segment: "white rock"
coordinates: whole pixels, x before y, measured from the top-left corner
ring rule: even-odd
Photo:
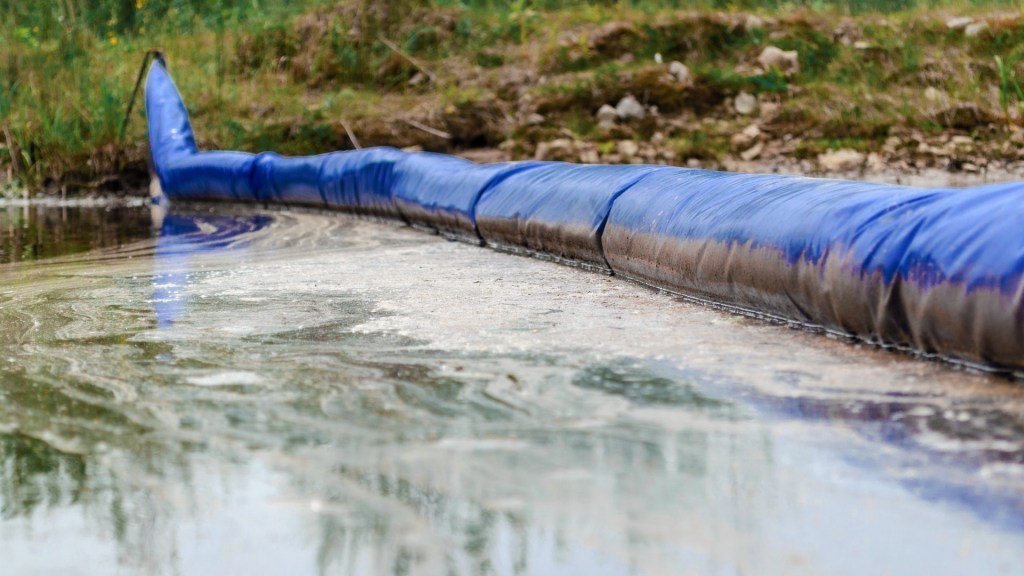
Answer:
[[[796,50],[786,51],[774,46],[767,46],[761,53],[758,58],[758,62],[766,71],[774,67],[788,76],[799,72],[799,56]]]
[[[539,125],[544,123],[546,119],[544,116],[538,113],[532,113],[527,117],[526,122],[529,125]]]
[[[941,94],[939,90],[934,87],[930,86],[925,90],[924,95],[925,99],[931,102],[936,102],[941,98]]]
[[[637,143],[631,140],[621,140],[617,142],[616,148],[618,153],[623,159],[628,160],[636,156],[639,151],[639,147]]]
[[[764,142],[758,142],[751,147],[740,154],[741,159],[748,162],[759,157],[764,147]]]
[[[958,17],[947,20],[946,25],[948,29],[953,30],[962,30],[974,22],[973,18],[967,17]]]
[[[988,25],[985,21],[968,24],[964,29],[964,33],[967,38],[976,37],[984,31],[988,29]]]
[[[758,102],[755,96],[745,92],[741,92],[734,98],[734,108],[737,113],[743,115],[750,115],[756,110]]]
[[[633,95],[627,95],[621,99],[615,108],[618,118],[625,120],[644,118],[645,114],[645,109]]]
[[[764,27],[764,20],[761,18],[753,14],[748,14],[745,19],[743,25],[744,30],[748,32],[759,29]]]
[[[844,172],[859,169],[864,163],[866,158],[864,154],[860,152],[848,149],[840,149],[842,150],[831,151],[818,156],[818,164],[821,169],[830,172]]]
[[[674,77],[677,82],[688,86],[688,85],[692,84],[692,76],[687,66],[679,61],[674,61],[669,64],[669,73]]]
[[[661,54],[657,52],[654,56],[654,59],[657,64],[662,64],[663,62],[663,58]]]
[[[731,144],[737,149],[743,149],[749,147],[759,139],[762,133],[757,124],[751,124],[742,131],[736,134],[731,137]]]
[[[760,116],[762,119],[769,120],[774,119],[778,114],[781,109],[781,103],[770,101],[759,102],[760,112]]]
[[[596,114],[599,127],[606,129],[614,127],[618,118],[618,114],[615,108],[607,104],[603,104]]]
[[[540,160],[555,159],[560,158],[569,152],[573,146],[573,141],[565,137],[548,142],[542,142],[538,144],[535,153],[535,159]]]

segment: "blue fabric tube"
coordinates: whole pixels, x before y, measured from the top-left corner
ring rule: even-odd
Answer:
[[[154,168],[165,193],[170,197],[273,202],[334,207],[361,214],[395,217],[399,216],[392,197],[392,176],[395,163],[408,155],[395,149],[384,147],[306,157],[287,158],[273,153],[255,155],[241,152],[198,152],[186,108],[176,87],[163,65],[157,62],[150,67],[146,84],[146,98],[151,154]]]
[[[361,214],[398,218],[400,216],[392,196],[394,166],[397,162],[408,155],[391,147],[378,147],[346,152],[337,152],[325,155],[320,176],[323,197],[327,205]]]
[[[539,162],[514,162],[479,165],[464,159],[448,155],[429,153],[418,153],[409,155],[396,165],[394,180],[394,200],[403,217],[409,222],[430,227],[445,235],[476,242],[480,239],[476,228],[475,213],[477,201],[485,191],[512,175],[543,165]]]
[[[1024,365],[1024,335],[1021,304],[1024,239],[1017,231],[1024,220],[1024,184],[995,185],[965,190],[926,190],[880,184],[762,175],[744,175],[679,169],[652,174],[622,194],[612,208],[602,243],[614,272],[656,285],[751,311],[795,320],[885,343],[972,362],[1010,366]]]
[[[476,222],[481,235],[488,244],[514,249],[521,248],[556,259],[601,268],[608,268],[602,253],[601,236],[608,213],[614,200],[625,190],[648,175],[666,168],[637,165],[625,166],[582,165],[552,163],[511,175],[484,192],[477,205]]]
[[[261,153],[256,157],[252,171],[251,180],[256,199],[264,201],[301,205],[322,206],[326,205],[322,190],[321,179],[322,169],[330,155],[326,154],[315,156],[290,158],[271,153]]]
[[[174,83],[164,66],[157,62],[150,67],[147,77],[145,95],[149,139],[153,164],[162,179],[161,169],[169,164],[175,158],[194,154],[198,151],[186,108]]]
[[[250,176],[256,156],[248,153],[224,151],[215,151],[176,156],[162,165],[158,172],[165,192],[168,196],[186,199],[207,199],[233,201],[250,201],[256,199],[254,191],[251,185]]]
[[[964,189],[921,189],[881,184],[770,175],[749,175],[649,166],[602,166],[536,162],[479,165],[451,156],[376,148],[289,159],[272,153],[198,152],[185,107],[170,77],[159,61],[150,68],[146,96],[153,166],[168,197],[261,201],[326,206],[361,214],[399,218],[452,235],[482,239],[491,245],[598,268],[742,311],[794,321],[955,360],[1003,368],[1024,369],[1024,234],[1024,182]]]
[[[186,108],[173,81],[163,66],[158,61],[150,67],[147,77],[145,95],[152,164],[165,194],[171,197],[226,200],[250,200],[254,198],[250,177],[255,156],[247,153],[218,151],[199,153],[196,144]]]

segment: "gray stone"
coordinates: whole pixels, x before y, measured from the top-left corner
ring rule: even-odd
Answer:
[[[625,160],[628,160],[636,156],[639,151],[639,145],[635,142],[631,140],[619,140],[616,146],[618,154]]]
[[[538,144],[535,154],[535,159],[540,160],[568,160],[573,150],[573,141],[567,138],[562,138],[547,142],[542,142]]]
[[[758,103],[756,97],[746,92],[740,92],[734,99],[734,108],[737,113],[741,115],[750,115],[756,110]]]
[[[735,134],[731,137],[731,143],[735,149],[744,149],[749,147],[759,139],[762,133],[760,129],[756,124],[752,124],[739,133]]]
[[[760,156],[763,150],[764,146],[764,142],[758,142],[750,148],[741,153],[740,156],[743,160],[748,162],[753,160]]]
[[[978,22],[972,23],[965,27],[964,32],[965,36],[969,38],[976,37],[982,33],[983,31],[987,30],[989,26],[986,22],[982,21],[983,22]]]
[[[763,28],[765,24],[764,20],[758,16],[753,14],[748,14],[745,18],[743,24],[743,28],[746,32],[750,32],[759,29]]]
[[[600,162],[600,157],[597,150],[591,149],[581,150],[579,158],[580,163],[587,164],[596,164]]]
[[[630,94],[621,99],[615,108],[618,118],[624,120],[639,119],[644,117],[646,113],[644,108],[636,98]]]
[[[606,129],[614,127],[618,118],[618,114],[615,108],[607,104],[605,104],[597,111],[596,116],[599,127]]]
[[[947,20],[946,25],[948,29],[953,30],[964,30],[968,26],[974,22],[973,18],[969,17],[958,17]]]
[[[795,74],[799,72],[799,56],[796,50],[786,51],[774,46],[767,46],[761,53],[758,58],[759,64],[766,70],[774,68],[787,75]]]
[[[693,81],[690,71],[686,65],[678,61],[672,61],[669,65],[669,73],[675,78],[676,82],[689,86]]]
[[[865,162],[866,158],[864,154],[855,150],[845,149],[831,151],[818,156],[818,164],[821,169],[828,172],[844,172],[856,170],[862,167]]]

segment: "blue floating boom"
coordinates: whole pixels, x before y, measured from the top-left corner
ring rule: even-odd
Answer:
[[[324,165],[330,155],[323,155],[293,158],[283,157],[274,153],[262,153],[257,156],[251,169],[250,180],[254,198],[262,201],[285,204],[326,207],[327,205],[321,185],[321,174]]]
[[[511,176],[544,165],[540,162],[510,162],[481,165],[450,155],[427,153],[408,154],[396,167],[393,193],[395,202],[404,219],[413,224],[425,226],[451,237],[476,242],[481,240],[476,223],[477,204],[481,195]]]
[[[508,177],[500,183],[482,192],[476,211],[476,220],[481,234],[486,242],[500,247],[524,249],[542,256],[598,268],[607,268],[601,245],[601,235],[612,204],[619,195],[649,174],[667,168],[654,166],[615,166],[550,163],[544,166]]]
[[[168,198],[209,199],[323,206],[360,214],[396,218],[454,236],[601,269],[741,311],[779,318],[974,365],[1014,370],[1024,369],[1024,216],[1024,182],[963,189],[923,189],[881,184],[770,175],[751,175],[651,166],[586,166],[562,163],[528,162],[479,165],[452,156],[377,148],[290,159],[273,153],[198,152],[184,104],[164,66],[159,61],[151,67],[145,89],[153,167]]]
[[[1024,337],[1021,309],[1024,240],[1017,231],[1024,221],[1024,183],[1013,183],[966,189],[925,190],[891,185],[805,178],[674,170],[651,175],[623,194],[613,207],[603,239],[606,255],[615,273],[747,310],[781,317],[888,344],[1003,366],[1021,366]]]

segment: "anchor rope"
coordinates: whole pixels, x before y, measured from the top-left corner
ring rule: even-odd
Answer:
[[[132,94],[129,100],[124,118],[121,127],[118,141],[120,146],[123,146],[126,132],[142,83],[143,78],[151,60],[155,60],[166,68],[167,66],[165,57],[162,51],[158,49],[147,50],[144,56],[139,70]]]

